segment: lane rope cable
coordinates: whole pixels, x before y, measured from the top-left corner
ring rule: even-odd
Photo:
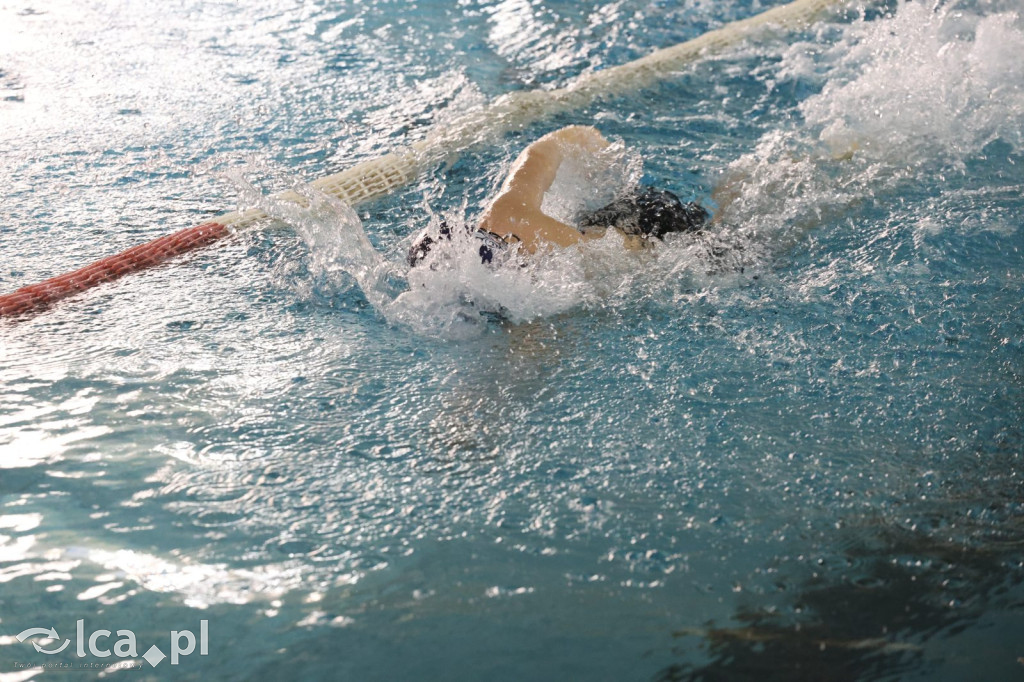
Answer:
[[[564,88],[513,92],[497,98],[488,106],[460,117],[400,151],[358,163],[347,170],[312,181],[309,185],[354,207],[380,197],[414,181],[417,177],[465,150],[509,131],[563,112],[581,109],[600,97],[615,96],[647,88],[690,63],[723,50],[768,27],[796,30],[811,25],[823,12],[849,4],[852,0],[796,0],[742,20],[732,22],[688,41],[655,52],[625,64],[581,75]],[[208,245],[268,217],[262,210],[254,208],[222,214],[203,224],[144,243],[76,270],[0,296],[0,317],[16,316],[44,309],[56,301]],[[307,200],[291,190],[272,196],[305,205]]]

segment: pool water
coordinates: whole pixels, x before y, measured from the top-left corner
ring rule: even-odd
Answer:
[[[776,32],[692,65],[654,88],[540,122],[477,146],[396,194],[352,211],[325,200],[244,231],[218,246],[85,293],[28,318],[0,322],[0,681],[30,679],[46,664],[99,665],[128,659],[75,653],[92,632],[132,630],[141,656],[153,644],[169,655],[173,632],[208,630],[208,648],[132,672],[145,678],[418,680],[1019,679],[1024,655],[1024,322],[1024,13],[1018,1],[913,2],[834,14],[803,33]],[[5,293],[235,208],[390,151],[508,91],[566,85],[575,75],[625,62],[755,12],[768,3],[532,0],[327,3],[54,3],[0,6],[0,291]],[[456,247],[436,268],[405,273],[404,256],[415,234],[442,218],[472,223],[523,146],[559,125],[591,123],[616,142],[617,177],[657,184],[716,210],[713,241],[729,246],[723,259],[704,243],[680,237],[641,253],[623,252],[613,239],[490,270]],[[566,170],[547,199],[554,213],[596,200],[585,169]],[[30,640],[59,654],[43,655],[15,636],[37,626],[60,634]],[[710,194],[724,185],[735,197],[717,206]]]

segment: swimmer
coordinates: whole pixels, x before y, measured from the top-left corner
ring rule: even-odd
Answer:
[[[541,208],[544,197],[554,181],[561,163],[570,155],[594,155],[609,146],[609,142],[594,128],[589,126],[570,126],[548,134],[528,146],[515,161],[498,194],[486,209],[474,235],[481,243],[479,249],[482,262],[491,263],[497,254],[518,243],[520,253],[533,254],[555,247],[567,247],[604,236],[609,228],[623,235],[625,247],[632,249],[642,248],[650,239],[659,239],[671,232],[699,233],[710,218],[708,212],[696,203],[684,203],[670,192],[649,187],[636,188],[620,196],[603,208],[579,215],[576,227],[546,215]],[[437,232],[424,231],[414,242],[407,257],[410,267],[420,264],[440,239],[451,239],[451,229],[443,220]]]

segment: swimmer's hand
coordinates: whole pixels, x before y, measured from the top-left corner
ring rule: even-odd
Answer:
[[[588,153],[596,153],[609,146],[608,140],[593,126],[575,125],[566,127],[548,134],[537,141],[534,145],[549,144],[545,141],[554,141],[563,147],[562,152],[568,151],[565,147],[575,148]]]

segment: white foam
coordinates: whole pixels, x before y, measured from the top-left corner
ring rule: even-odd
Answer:
[[[825,75],[828,80],[820,94],[810,97],[799,106],[808,127],[837,155],[855,149],[877,158],[913,163],[938,157],[958,159],[976,152],[995,139],[1001,139],[1019,149],[1024,148],[1024,28],[1016,12],[999,12],[986,15],[959,8],[955,3],[936,8],[920,2],[901,3],[893,16],[851,24],[826,57],[832,62]],[[792,50],[786,57],[789,73],[810,75],[799,54]],[[981,3],[981,8],[992,7],[994,3]]]
[[[862,201],[920,182],[922,175],[963,171],[966,159],[979,156],[987,145],[997,139],[1024,150],[1024,29],[1017,13],[1002,11],[1002,3],[981,3],[978,11],[913,2],[900,3],[894,15],[822,29],[835,40],[830,45],[799,43],[784,50],[776,77],[819,84],[822,89],[799,104],[803,120],[765,134],[751,151],[730,164],[720,181],[736,195],[719,216],[768,253],[780,253],[802,242],[809,230],[843,217]]]

